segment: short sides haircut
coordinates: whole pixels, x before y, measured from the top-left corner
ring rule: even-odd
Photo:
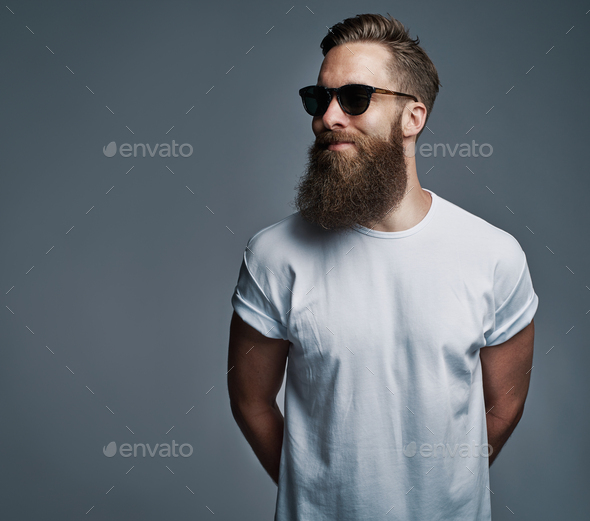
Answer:
[[[436,68],[420,44],[419,38],[412,39],[403,24],[388,14],[388,18],[379,14],[360,14],[352,18],[348,18],[332,26],[320,45],[324,57],[334,47],[351,42],[362,42],[379,43],[387,47],[391,54],[391,60],[386,66],[391,78],[395,79],[398,91],[414,95],[425,105],[427,112],[425,126],[416,137],[416,141],[424,129],[432,111],[436,97],[441,86]],[[377,87],[388,88],[379,84]],[[403,100],[407,98],[397,98]]]

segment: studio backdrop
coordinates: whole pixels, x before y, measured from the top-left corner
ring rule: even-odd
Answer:
[[[390,14],[410,28],[437,67],[442,87],[415,154],[421,185],[515,236],[525,251],[539,305],[535,320],[535,351],[529,395],[522,420],[490,470],[494,520],[589,519],[588,432],[590,302],[589,99],[590,3],[581,1],[409,2],[311,0],[307,2],[69,1],[9,0],[0,10],[1,109],[0,202],[0,288],[2,292],[0,370],[0,515],[1,519],[118,520],[272,520],[277,489],[256,458],[231,415],[227,387],[227,354],[232,296],[246,242],[257,232],[294,212],[295,185],[305,168],[307,149],[314,137],[297,89],[316,82],[322,59],[319,43],[333,24],[360,13]]]

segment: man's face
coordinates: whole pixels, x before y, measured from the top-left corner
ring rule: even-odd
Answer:
[[[295,204],[303,217],[328,229],[346,229],[357,223],[371,228],[398,206],[405,194],[407,183],[406,167],[401,126],[403,102],[391,95],[373,94],[370,105],[366,112],[358,116],[350,116],[343,112],[334,96],[325,114],[313,118],[312,128],[317,140],[308,149],[309,158],[306,173],[300,181]],[[397,86],[388,76],[385,66],[390,57],[389,51],[379,44],[371,43],[350,43],[330,49],[323,62],[316,84],[328,87],[339,87],[346,84],[358,83],[397,91]]]

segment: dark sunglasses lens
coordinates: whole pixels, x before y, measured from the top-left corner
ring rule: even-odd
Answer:
[[[351,115],[359,115],[367,110],[369,103],[369,95],[366,89],[360,86],[348,86],[340,89],[340,99],[345,110],[347,112]]]
[[[324,114],[329,104],[329,98],[328,94],[324,89],[311,86],[305,90],[302,97],[305,109],[312,116],[320,115]]]

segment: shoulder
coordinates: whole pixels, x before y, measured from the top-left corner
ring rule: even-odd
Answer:
[[[296,277],[306,272],[308,264],[314,257],[306,244],[313,243],[321,244],[321,231],[303,219],[297,212],[255,233],[249,240],[245,249],[238,283],[239,291],[243,296],[242,300],[257,304],[258,309],[267,310],[266,317],[275,317],[277,321],[282,321],[291,308],[292,290]],[[273,325],[279,327],[281,338],[287,338],[286,330],[275,324],[266,321],[266,332]],[[236,305],[240,305],[236,297]]]
[[[310,251],[310,247],[321,244],[329,234],[328,231],[303,219],[298,211],[259,231],[249,239],[245,253],[247,261],[256,264],[271,264],[275,265],[282,264],[305,253]]]
[[[264,247],[276,240],[291,241],[300,225],[303,220],[300,216],[298,211],[278,221],[264,228],[255,233],[248,241],[248,246]]]
[[[438,207],[440,225],[446,230],[446,235],[452,243],[456,243],[455,245],[469,248],[472,252],[481,254],[490,259],[495,259],[504,263],[516,262],[521,269],[524,253],[518,241],[513,235],[478,216],[439,196]]]

